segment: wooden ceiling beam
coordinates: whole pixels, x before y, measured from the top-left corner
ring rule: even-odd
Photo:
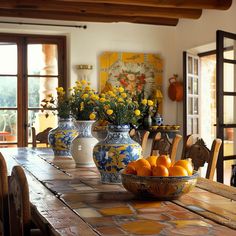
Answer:
[[[13,10],[9,11],[9,10],[0,9],[0,16],[13,17],[27,18],[31,18],[36,19],[34,18],[43,19],[49,19],[71,21],[77,21],[100,22],[124,22],[137,23],[146,24],[159,25],[172,26],[176,26],[178,22],[178,19],[169,18],[157,17],[143,17],[139,16],[135,17],[131,16],[118,16],[108,15],[90,14],[86,14],[86,15],[78,13],[68,13],[61,11],[56,12],[54,11],[45,11],[31,10],[33,9],[27,10]]]
[[[98,14],[105,15],[108,13],[110,14],[108,15],[125,16],[162,17],[171,18],[184,18],[197,19],[202,15],[202,10],[197,9],[169,8],[159,8],[147,7],[128,5],[103,4],[79,3],[69,3],[67,4],[60,2],[56,4],[49,1],[45,2],[44,4],[40,4],[41,1],[36,0],[36,1],[26,5],[20,2],[15,4],[7,1],[1,3],[0,9],[12,10],[13,9],[29,10],[30,9],[34,10],[49,11],[61,11],[74,13],[89,14]]]
[[[66,3],[72,2],[76,3],[80,2],[89,3],[107,3],[114,4],[133,5],[144,6],[159,7],[184,8],[205,9],[213,9],[224,10],[228,9],[231,5],[232,4],[232,0],[49,0],[47,1],[58,2],[68,2]]]

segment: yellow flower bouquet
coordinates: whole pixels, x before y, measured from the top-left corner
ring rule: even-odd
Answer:
[[[89,83],[85,80],[80,80],[82,81],[76,81],[76,85],[71,89],[72,94],[71,95],[70,107],[72,115],[76,120],[95,120],[96,118],[95,107],[97,104],[98,99],[99,101],[99,97],[96,92],[92,89],[91,88]]]
[[[105,120],[112,124],[116,125],[129,124],[134,126],[138,126],[142,119],[144,114],[153,106],[153,100],[142,99],[139,101],[134,98],[127,90],[126,92],[122,86],[117,88],[112,88],[112,90],[105,93],[100,93],[99,103],[98,101],[96,109],[99,119]]]
[[[47,97],[41,101],[42,111],[43,112],[45,112],[45,116],[48,117],[50,112],[55,115],[57,115],[61,118],[63,118],[65,119],[70,117],[70,98],[68,97],[67,96],[65,91],[63,87],[58,87],[57,89],[56,87],[57,93],[57,97],[56,97],[51,94],[47,95]]]

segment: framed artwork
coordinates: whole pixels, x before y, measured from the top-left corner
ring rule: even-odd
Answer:
[[[121,86],[130,91],[132,94],[137,95],[140,93],[143,93],[145,98],[153,98],[157,89],[162,90],[163,72],[163,62],[158,54],[154,54],[122,52],[104,52],[99,56],[100,68],[99,74],[100,78],[99,91],[107,91],[113,86]],[[162,103],[159,106],[159,111],[162,110]]]

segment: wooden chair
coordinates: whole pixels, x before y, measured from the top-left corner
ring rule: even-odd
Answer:
[[[38,229],[33,229],[32,221],[31,220],[31,216],[29,196],[29,191],[27,179],[24,172],[23,168],[20,166],[14,166],[12,170],[11,175],[9,181],[9,201],[10,217],[11,235],[24,236],[41,236],[42,234],[40,230]]]
[[[191,158],[194,166],[194,170],[199,170],[200,167],[203,167],[206,162],[208,163],[206,175],[206,178],[213,180],[214,175],[218,158],[220,148],[222,143],[222,139],[214,139],[212,143],[211,150],[208,149],[203,139],[198,139],[194,144],[193,142],[194,138],[193,135],[189,135],[186,139],[184,145],[182,155],[182,159]]]
[[[130,133],[130,137],[134,140],[138,142],[141,146],[143,151],[143,153],[146,148],[148,139],[150,132],[145,130],[144,131],[134,130],[136,129],[131,129],[129,135]]]
[[[182,138],[182,136],[178,134],[176,134],[172,142],[170,149],[170,158],[172,163],[174,163],[176,158],[177,151],[179,143]]]
[[[37,134],[36,133],[35,127],[33,127],[31,128],[32,132],[32,146],[35,147],[36,147],[38,143],[42,143],[46,144],[47,148],[49,144],[48,141],[48,136],[49,132],[52,128],[50,127],[45,129],[44,131],[40,132]]]
[[[2,225],[2,232],[4,236],[9,236],[10,234],[9,214],[8,203],[8,183],[7,168],[5,160],[1,152],[0,153],[0,185],[1,183],[0,190],[0,197],[1,201],[0,206],[0,217]]]

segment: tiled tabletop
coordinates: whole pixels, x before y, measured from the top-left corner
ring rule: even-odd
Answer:
[[[225,235],[236,235],[236,192],[235,188],[227,186],[204,179],[199,179],[198,186],[191,192],[174,201],[159,201],[147,199],[139,199],[126,191],[121,184],[102,184],[96,168],[75,168],[74,161],[70,158],[55,158],[50,150],[23,148],[19,149],[2,149],[1,151],[7,160],[9,169],[16,163],[20,164],[29,172],[27,176],[30,188],[31,200],[33,206],[35,218],[40,221],[46,222],[45,232],[55,235],[156,235]]]

